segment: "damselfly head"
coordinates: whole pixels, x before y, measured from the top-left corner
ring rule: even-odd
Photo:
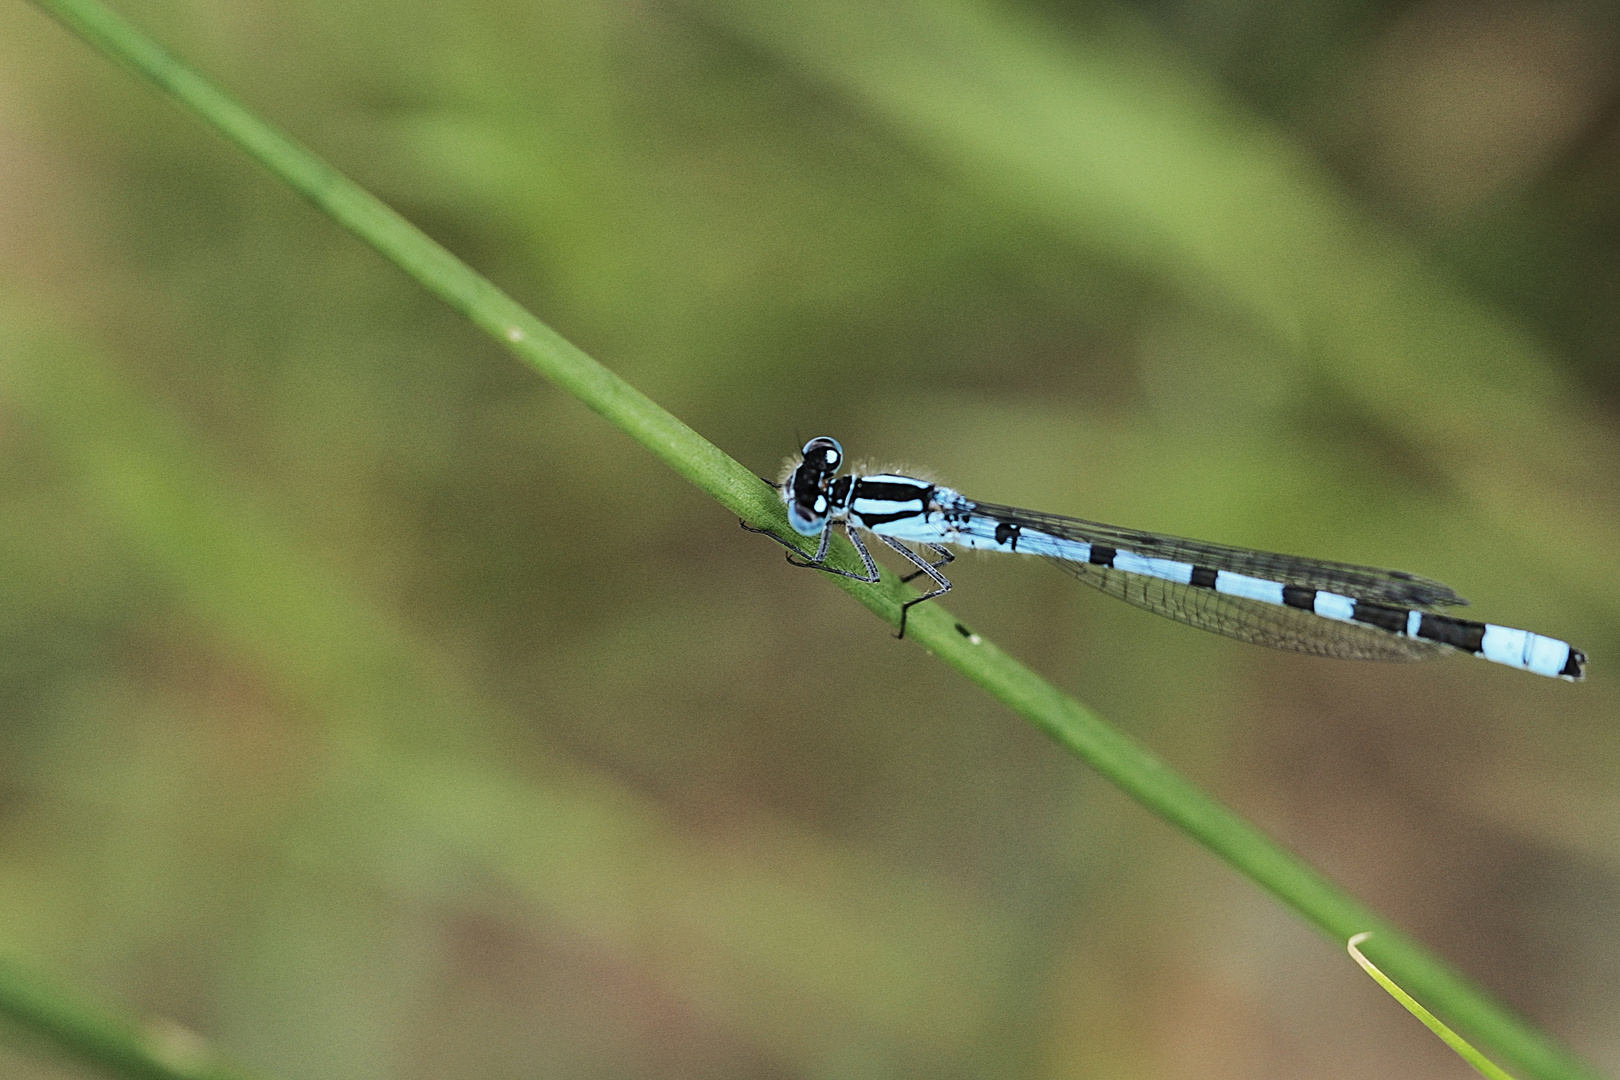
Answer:
[[[813,536],[823,532],[831,507],[830,488],[844,459],[842,448],[838,441],[829,437],[816,437],[803,446],[801,460],[783,484],[783,497],[787,504],[790,524],[800,535]]]

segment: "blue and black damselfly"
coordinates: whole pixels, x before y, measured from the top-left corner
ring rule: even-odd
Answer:
[[[1455,618],[1435,609],[1466,604],[1452,589],[1438,582],[1406,573],[1215,544],[971,500],[948,488],[902,474],[838,475],[845,459],[841,445],[830,437],[810,440],[779,486],[793,530],[818,542],[808,555],[786,540],[790,562],[871,583],[879,580],[879,570],[856,529],[871,532],[917,568],[906,580],[925,576],[935,587],[902,605],[900,636],[910,607],[948,592],[952,584],[939,570],[954,559],[950,546],[1044,556],[1081,581],[1126,602],[1186,624],[1256,644],[1315,655],[1366,660],[1422,660],[1460,651],[1541,675],[1574,681],[1584,678],[1585,654],[1563,641],[1517,629]],[[864,573],[853,573],[825,564],[833,527],[842,524],[864,563]],[[931,558],[906,544],[926,549]]]

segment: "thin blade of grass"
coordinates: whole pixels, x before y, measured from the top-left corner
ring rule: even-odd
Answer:
[[[117,1075],[148,1080],[251,1080],[256,1075],[220,1061],[201,1037],[176,1025],[164,1023],[142,1024],[89,1001],[8,960],[0,959],[0,1013],[35,1037],[43,1039]]]
[[[1512,1076],[1496,1065],[1436,1017],[1373,964],[1358,947],[1373,935],[1369,932],[1361,932],[1348,939],[1347,949],[1352,958],[1385,990],[1481,1074],[1492,1080],[1515,1080]]]

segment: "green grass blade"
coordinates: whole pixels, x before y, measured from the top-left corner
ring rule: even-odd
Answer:
[[[37,1037],[41,1037],[115,1074],[145,1080],[249,1080],[254,1075],[219,1061],[200,1037],[178,1026],[155,1024],[142,1025],[82,999],[9,961],[0,960],[0,1014]]]
[[[1351,936],[1347,944],[1348,953],[1375,981],[1480,1073],[1492,1080],[1513,1080],[1512,1076],[1496,1065],[1442,1022],[1386,975],[1364,955],[1359,946],[1372,936],[1368,931]]]
[[[275,128],[267,124],[93,0],[34,0],[97,48],[155,83],[248,152],[250,156],[551,380],[563,387],[735,514],[786,535],[784,508],[754,474],[571,344],[394,212]],[[985,640],[967,634],[942,607],[929,605],[912,614],[908,635],[1097,769],[1138,801],[1271,892],[1337,942],[1371,926],[1378,931],[1381,964],[1442,1012],[1536,1078],[1592,1078],[1597,1074],[1434,956],[1378,919],[1366,907],[1169,768],[1162,761]],[[840,579],[836,583],[892,624],[898,624],[898,602],[911,592],[887,576],[875,587]],[[847,545],[841,544],[839,558],[845,566],[855,566]]]

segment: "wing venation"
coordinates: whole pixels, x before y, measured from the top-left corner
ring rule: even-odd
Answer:
[[[1057,515],[977,502],[974,509],[1002,520],[1062,538],[1106,545],[1150,557],[1163,558],[1313,589],[1325,590],[1358,599],[1422,609],[1468,604],[1454,590],[1440,582],[1405,572],[1259,551],[1124,528]]]
[[[1055,565],[1085,583],[1113,597],[1178,622],[1254,644],[1320,656],[1365,660],[1410,661],[1431,659],[1453,651],[1448,646],[1360,624],[1325,618],[1308,611],[1106,567],[1051,558]]]

